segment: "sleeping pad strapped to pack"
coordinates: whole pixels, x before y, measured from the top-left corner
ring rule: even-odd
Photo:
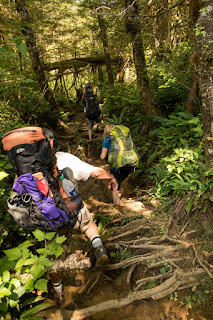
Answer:
[[[83,206],[82,202],[76,207],[64,191],[59,178],[61,174],[57,168],[55,153],[51,147],[49,140],[45,135],[45,129],[38,127],[24,127],[9,132],[4,135],[2,141],[3,147],[7,154],[9,159],[13,165],[16,173],[18,177],[15,181],[13,187],[13,192],[9,199],[7,199],[8,211],[13,217],[16,222],[24,229],[32,230],[37,228],[46,231],[54,231],[67,225],[74,226],[79,211]],[[69,176],[73,176],[71,168],[65,168],[61,173],[69,180]],[[70,170],[71,172],[67,177]]]
[[[131,166],[134,167],[138,165],[139,160],[139,156],[133,141],[131,137],[130,130],[129,128],[123,125],[114,125],[110,132],[111,146],[108,153],[108,162],[111,164],[112,168],[118,169],[119,168],[127,166]]]

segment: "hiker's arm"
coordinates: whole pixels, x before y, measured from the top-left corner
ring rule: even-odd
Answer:
[[[81,102],[82,102],[84,98],[84,91],[82,95]]]
[[[105,169],[97,167],[94,167],[90,175],[90,177],[92,177],[99,180],[104,179],[109,180],[108,185],[109,189],[117,190],[118,186],[118,184],[116,180],[113,175],[105,170]]]
[[[99,103],[99,107],[101,111],[101,114],[103,114],[103,110],[100,104]]]
[[[103,147],[102,148],[100,156],[100,159],[104,160],[106,158],[108,151],[108,149]]]

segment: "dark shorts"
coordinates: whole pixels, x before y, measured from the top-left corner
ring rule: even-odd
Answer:
[[[102,120],[101,119],[100,116],[97,120],[93,120],[87,119],[88,121],[88,129],[91,130],[92,130],[93,127],[95,122],[98,123]]]
[[[110,169],[110,173],[114,176],[118,183],[118,189],[119,191],[122,181],[124,181],[129,175],[129,174],[133,172],[135,168],[134,166],[130,166],[128,165],[117,169],[113,168]]]

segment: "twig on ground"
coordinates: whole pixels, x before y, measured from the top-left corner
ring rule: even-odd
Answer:
[[[139,264],[135,263],[137,264],[133,264],[130,268],[127,274],[127,276],[126,281],[128,285],[130,283],[130,281],[132,274],[137,266]]]
[[[89,294],[94,286],[95,286],[99,279],[101,274],[101,273],[100,271],[97,275],[97,277],[91,286],[87,291],[87,294]]]
[[[195,245],[192,245],[193,249],[194,249],[195,255],[199,263],[207,273],[211,279],[213,279],[213,275],[212,274],[208,269],[202,262],[198,255]]]

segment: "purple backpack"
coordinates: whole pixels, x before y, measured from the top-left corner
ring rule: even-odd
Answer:
[[[52,230],[56,230],[60,228],[69,223],[69,219],[66,213],[60,209],[56,207],[54,199],[48,194],[44,194],[38,189],[37,180],[31,173],[27,173],[22,175],[18,177],[13,186],[13,190],[18,194],[15,198],[9,198],[7,202],[8,202],[9,212],[20,226],[27,229],[33,229],[37,228],[44,229],[48,231]]]

